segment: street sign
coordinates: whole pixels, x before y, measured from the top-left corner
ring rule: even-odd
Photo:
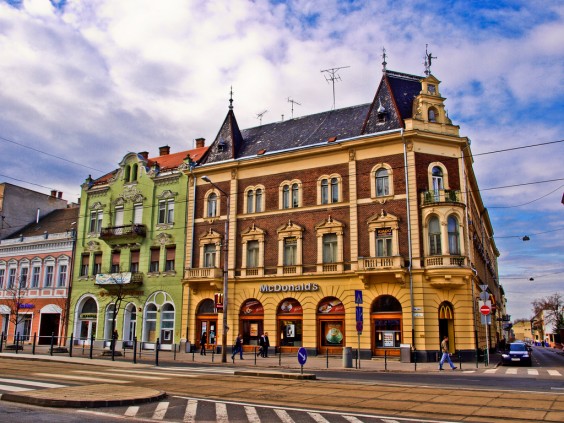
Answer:
[[[486,304],[485,304],[480,307],[480,313],[484,315],[485,316],[489,315],[491,311],[491,307]]]
[[[485,291],[484,291],[480,293],[480,299],[484,301],[487,301],[489,298],[489,293]]]
[[[363,329],[363,321],[357,321],[356,326],[357,331],[359,335],[362,333]]]
[[[480,285],[481,290],[483,291],[487,291],[488,287],[488,285]]]
[[[356,309],[356,321],[358,322],[362,322],[363,320],[363,307],[361,306],[357,306]]]
[[[300,347],[298,351],[298,361],[301,366],[302,366],[306,363],[307,359],[307,351],[304,347]]]
[[[355,290],[355,303],[358,304],[362,304],[363,302],[362,290]]]

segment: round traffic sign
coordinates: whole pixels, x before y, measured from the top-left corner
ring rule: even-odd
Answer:
[[[307,351],[304,347],[300,347],[298,351],[298,361],[301,366],[302,366],[306,363],[307,359]]]
[[[489,306],[484,304],[480,308],[480,313],[486,316],[490,314],[490,310],[491,311]]]

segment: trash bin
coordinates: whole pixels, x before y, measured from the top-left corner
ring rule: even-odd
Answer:
[[[352,347],[344,347],[343,350],[343,368],[352,368]]]
[[[191,351],[191,345],[190,341],[186,341],[185,344],[185,351],[186,353],[190,353]]]
[[[411,345],[409,344],[400,344],[400,362],[405,363],[410,363],[411,361]]]

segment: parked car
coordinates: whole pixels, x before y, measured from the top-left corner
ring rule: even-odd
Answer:
[[[532,351],[530,351],[526,344],[522,342],[515,342],[510,344],[508,350],[502,354],[502,364],[506,365],[511,364],[524,364],[530,366],[532,365]]]

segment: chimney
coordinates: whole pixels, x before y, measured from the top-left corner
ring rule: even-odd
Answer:
[[[196,140],[195,138],[196,144],[196,148],[200,148],[205,146],[205,138],[197,138]]]
[[[146,151],[142,151],[144,152],[137,153],[141,156],[146,160],[148,159],[148,152]]]
[[[56,198],[57,190],[51,190],[51,197]]]
[[[64,192],[58,192],[57,198],[60,199],[62,199],[63,193]]]
[[[160,156],[169,155],[170,153],[170,148],[168,145],[166,146],[159,147],[159,154]]]

